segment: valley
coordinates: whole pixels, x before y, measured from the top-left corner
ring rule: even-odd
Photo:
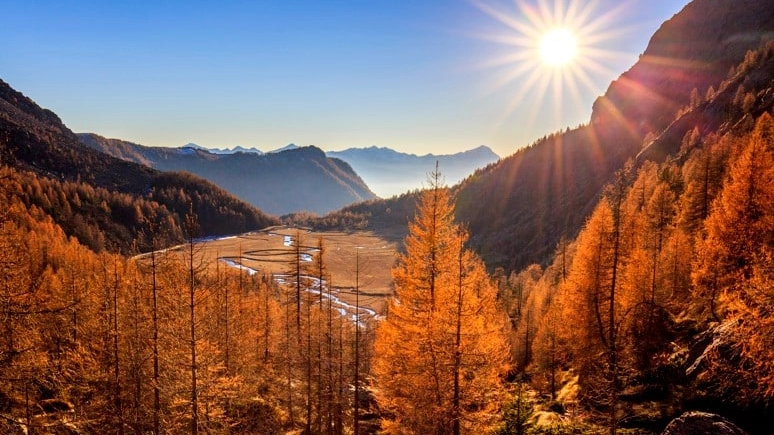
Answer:
[[[306,271],[303,277],[306,282],[307,292],[319,294],[314,276],[314,257],[319,254],[318,243],[322,241],[324,251],[323,260],[327,274],[330,278],[324,287],[330,285],[334,308],[345,310],[350,314],[354,313],[356,301],[355,289],[359,287],[359,305],[369,310],[368,314],[375,315],[384,311],[386,300],[392,293],[392,281],[391,270],[397,254],[397,241],[388,240],[369,231],[343,232],[321,232],[286,226],[275,226],[235,236],[205,239],[195,242],[195,264],[200,264],[211,271],[226,267],[241,270],[249,275],[267,275],[279,284],[286,284],[289,272],[294,266],[296,254],[295,244],[300,242],[300,260],[302,269]],[[164,250],[168,254],[185,256],[188,246],[183,244]],[[139,257],[148,257],[148,253]]]
[[[693,0],[658,29],[634,64],[595,99],[587,122],[552,132],[499,158],[487,146],[454,155],[439,133],[466,129],[447,119],[435,131],[438,154],[405,154],[377,146],[326,153],[329,146],[395,141],[373,129],[345,144],[337,135],[366,125],[331,105],[311,116],[340,133],[275,139],[301,132],[302,108],[326,99],[305,90],[300,75],[287,90],[304,98],[282,111],[280,95],[263,94],[246,100],[271,103],[272,111],[226,111],[279,136],[262,143],[317,143],[321,146],[289,146],[264,154],[256,148],[210,149],[191,144],[171,149],[73,132],[58,116],[0,79],[0,369],[0,434],[321,434],[656,435],[699,434],[769,435],[774,415],[774,105],[774,10],[767,0]],[[187,142],[218,126],[211,113],[203,112],[187,124]],[[363,92],[354,107],[382,123],[382,107]],[[39,93],[66,118],[72,117],[46,89],[21,82],[25,92]],[[442,120],[440,105],[413,119],[411,124]],[[84,101],[95,83],[68,86]],[[511,22],[494,9],[478,11],[503,24]],[[415,142],[408,125],[385,123]],[[129,125],[152,103],[119,119]],[[396,91],[401,108],[417,104]],[[468,118],[488,117],[478,103]],[[267,121],[276,110],[289,125]],[[47,82],[63,69],[44,68]],[[224,124],[237,133],[249,124]],[[370,190],[373,184],[394,187],[392,191]],[[525,128],[526,117],[508,128]],[[125,129],[104,132],[124,138]]]

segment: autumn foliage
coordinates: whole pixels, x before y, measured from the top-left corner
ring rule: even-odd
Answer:
[[[408,434],[441,434],[482,433],[491,427],[502,396],[501,376],[507,368],[508,356],[505,319],[496,302],[496,291],[480,260],[463,246],[468,236],[454,223],[448,190],[439,185],[436,172],[431,188],[423,192],[415,220],[409,224],[409,234],[405,241],[406,253],[400,256],[394,269],[395,296],[390,300],[386,319],[379,325],[375,346],[374,376],[377,401],[386,414],[383,426],[385,433]]]
[[[501,281],[501,293],[509,303],[517,338],[514,351],[520,368],[531,376],[534,388],[556,397],[556,371],[577,374],[580,391],[575,403],[614,433],[618,425],[642,413],[641,397],[651,393],[670,403],[692,403],[699,393],[718,413],[730,407],[740,413],[749,407],[765,407],[774,395],[773,333],[774,287],[772,283],[772,256],[774,245],[774,122],[770,114],[763,114],[751,129],[692,139],[679,158],[659,164],[647,162],[621,170],[587,220],[578,238],[569,247],[559,246],[552,264],[543,269],[536,265]],[[702,349],[695,343],[703,337],[716,337]]]

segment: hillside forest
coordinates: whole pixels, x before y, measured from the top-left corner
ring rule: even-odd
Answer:
[[[562,240],[551,264],[488,277],[482,262],[464,246],[467,234],[454,220],[449,190],[438,184],[423,192],[403,253],[394,267],[395,294],[383,321],[342,318],[325,300],[325,246],[321,247],[310,267],[290,263],[282,284],[267,277],[195,262],[197,216],[189,213],[180,227],[189,242],[177,249],[130,257],[94,251],[65,234],[39,206],[24,204],[14,192],[23,191],[16,174],[6,168],[2,176],[4,202],[11,205],[1,213],[2,349],[0,361],[0,410],[4,432],[53,433],[373,433],[379,426],[386,433],[575,433],[653,433],[685,409],[697,407],[719,410],[753,433],[761,430],[774,390],[772,340],[774,217],[774,119],[765,113],[746,132],[704,137],[687,136],[679,155],[661,164],[627,165],[607,188],[576,240]],[[553,420],[551,425],[536,424],[535,413]],[[147,240],[163,240],[164,228],[158,228]],[[317,295],[303,289],[319,284]]]
[[[774,180],[774,43],[770,42],[734,64],[724,81],[694,90],[672,119],[659,119],[660,129],[632,136],[626,119],[605,142],[608,160],[581,159],[574,176],[538,189],[516,189],[517,178],[539,184],[549,169],[530,163],[597,154],[580,139],[605,128],[598,121],[542,139],[450,188],[443,183],[442,167],[430,173],[427,189],[353,205],[322,217],[301,213],[283,218],[288,225],[383,232],[404,241],[392,269],[394,292],[379,315],[346,314],[333,305],[336,278],[325,267],[332,255],[321,240],[307,239],[301,228],[292,239],[294,254],[280,277],[200,259],[205,239],[263,228],[281,222],[210,183],[189,173],[167,173],[110,157],[82,145],[57,117],[0,81],[0,372],[0,434],[457,434],[676,434],[667,425],[689,410],[715,413],[732,434],[769,434],[774,420]],[[359,279],[369,259],[356,257],[354,296],[369,290]]]

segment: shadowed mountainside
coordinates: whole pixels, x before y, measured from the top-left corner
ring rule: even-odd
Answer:
[[[594,105],[590,124],[571,131],[550,136],[477,174],[459,185],[457,216],[468,224],[474,237],[473,242],[490,265],[518,269],[532,262],[545,262],[562,236],[574,237],[595,204],[601,189],[624,163],[638,154],[646,137],[650,135],[658,136],[675,118],[679,109],[690,103],[694,88],[702,96],[711,85],[717,87],[728,74],[730,68],[742,62],[748,50],[755,49],[774,34],[774,9],[766,1],[695,0],[661,26],[651,39],[646,51],[632,68],[611,84],[607,92]]]
[[[590,124],[542,138],[531,145],[475,173],[454,188],[457,196],[457,218],[467,225],[472,235],[471,242],[491,268],[503,267],[507,270],[517,270],[531,263],[544,263],[550,258],[561,237],[574,238],[597,201],[602,188],[627,161],[636,157],[653,138],[658,138],[698,95],[704,95],[710,87],[718,89],[731,68],[744,62],[746,51],[757,49],[774,34],[774,10],[766,1],[695,0],[663,25],[653,36],[645,52],[634,66],[611,84],[606,94],[595,102]],[[394,232],[393,226],[406,221],[407,215],[396,216],[395,209],[404,209],[388,202],[374,201],[368,204],[345,209],[324,219],[323,226],[341,222],[372,222],[373,227]],[[661,138],[659,147],[671,153],[683,138],[682,133]],[[707,100],[705,111],[728,112]],[[665,154],[653,148],[652,158],[664,158]],[[408,195],[400,200],[408,204],[414,203]],[[771,76],[763,67],[761,74]]]
[[[199,233],[208,236],[238,233],[260,228],[276,223],[276,219],[241,201],[211,183],[188,174],[161,173],[148,167],[114,158],[84,146],[53,112],[44,109],[0,79],[0,163],[13,173],[8,176],[16,181],[18,189],[8,186],[9,194],[26,197],[25,206],[36,206],[55,220],[68,234],[78,237],[81,242],[96,250],[104,249],[129,251],[141,231],[147,232],[151,220],[162,227],[168,241],[180,241],[182,236],[181,225],[186,214],[192,210],[199,215]]]
[[[347,163],[335,158],[328,158],[322,150],[312,146],[295,148],[264,154],[241,152],[226,154],[215,154],[201,148],[187,147],[178,148],[148,147],[116,139],[107,139],[92,133],[78,134],[82,143],[92,148],[115,157],[146,165],[162,171],[186,171],[210,180],[240,198],[272,214],[281,215],[293,212],[306,211],[323,214],[356,202],[375,198],[375,196]]]

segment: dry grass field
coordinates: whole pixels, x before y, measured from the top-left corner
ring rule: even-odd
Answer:
[[[260,274],[281,275],[289,271],[295,258],[295,244],[299,239],[302,250],[302,261],[311,268],[312,256],[316,253],[318,240],[322,239],[325,252],[323,258],[330,277],[330,283],[336,296],[348,304],[354,304],[354,293],[357,265],[359,261],[360,305],[372,309],[378,313],[383,311],[386,301],[392,290],[391,270],[397,254],[397,243],[380,237],[371,232],[314,232],[304,229],[279,226],[231,237],[198,242],[196,252],[200,262],[210,268],[221,267],[243,268]],[[168,251],[182,252],[182,245]]]

